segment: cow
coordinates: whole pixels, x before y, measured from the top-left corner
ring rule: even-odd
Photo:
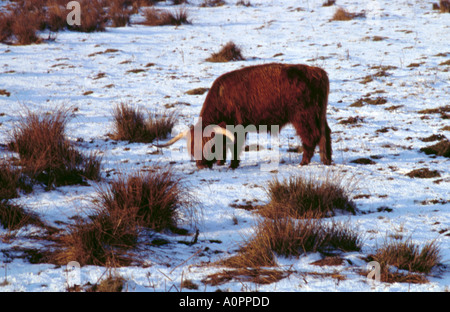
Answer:
[[[242,126],[246,129],[250,126],[257,128],[261,126],[279,126],[280,129],[288,124],[292,124],[302,141],[303,151],[301,165],[309,164],[316,148],[319,144],[320,157],[323,164],[330,165],[332,161],[331,132],[326,119],[329,89],[329,81],[327,73],[321,68],[300,64],[271,63],[246,67],[223,74],[214,81],[204,101],[197,124],[182,132],[165,144],[155,145],[159,147],[169,146],[186,136],[188,152],[194,157],[198,168],[211,168],[215,161],[219,165],[225,164],[226,156],[226,150],[221,143],[221,148],[214,150],[214,145],[223,139],[224,145],[231,142],[232,150],[231,168],[238,168],[240,161],[239,157],[246,138],[239,140],[236,133],[229,130],[230,126]],[[208,157],[208,152],[214,152],[214,158]]]

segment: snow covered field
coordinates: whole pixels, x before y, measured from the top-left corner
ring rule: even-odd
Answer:
[[[338,0],[337,5],[351,12],[365,12],[366,17],[347,21],[330,21],[337,6],[322,7],[324,1],[272,0],[250,0],[251,6],[238,6],[235,0],[227,0],[224,6],[212,8],[199,7],[201,0],[190,0],[187,6],[192,25],[150,27],[135,24],[98,33],[58,32],[55,41],[29,46],[11,46],[0,44],[0,88],[8,91],[10,96],[0,95],[0,144],[7,144],[9,132],[26,108],[35,111],[51,111],[61,106],[74,108],[74,118],[69,121],[67,135],[84,151],[99,151],[103,153],[103,175],[106,183],[117,171],[132,172],[157,164],[172,164],[174,170],[188,183],[201,204],[198,242],[191,246],[179,243],[193,238],[171,234],[156,234],[171,242],[163,247],[148,246],[139,251],[147,265],[118,268],[114,271],[126,280],[128,291],[178,291],[183,280],[190,280],[199,286],[198,291],[232,290],[239,291],[448,291],[450,286],[450,163],[448,158],[427,156],[419,149],[431,144],[420,140],[433,134],[449,135],[449,119],[437,114],[419,114],[420,110],[450,105],[450,66],[441,64],[450,59],[450,15],[431,10],[433,1]],[[180,113],[173,135],[196,121],[206,95],[187,95],[186,91],[200,87],[209,88],[218,75],[246,66],[271,62],[300,63],[322,67],[328,72],[330,80],[328,122],[332,131],[334,166],[323,166],[317,153],[309,166],[300,167],[301,154],[287,151],[301,144],[292,127],[283,128],[280,139],[281,162],[272,170],[263,170],[270,156],[268,151],[246,152],[239,168],[215,167],[211,170],[198,170],[181,148],[186,142],[181,140],[158,156],[150,144],[107,141],[112,128],[112,109],[121,102],[157,112],[167,108]],[[320,254],[310,254],[296,258],[278,258],[279,269],[293,271],[289,276],[275,283],[264,285],[232,280],[217,287],[201,283],[208,275],[223,269],[209,264],[233,255],[251,233],[258,218],[255,212],[234,208],[233,204],[251,201],[262,204],[268,201],[264,188],[273,177],[324,175],[330,171],[344,174],[349,180],[356,181],[352,196],[360,212],[353,216],[335,216],[337,220],[348,221],[364,238],[363,251],[343,254],[344,264],[337,266],[318,266],[310,263],[320,259]],[[436,239],[441,251],[442,264],[428,276],[427,284],[374,283],[358,272],[367,266],[363,258],[372,253],[392,235],[399,235],[421,246]],[[31,238],[36,229],[30,226],[22,229],[12,241],[0,241],[0,285],[1,291],[67,291],[67,268],[46,264],[31,264],[25,259],[8,257],[14,248],[42,248],[47,243]],[[96,187],[61,187],[48,192],[39,187],[14,200],[55,226],[70,221],[72,216],[89,213]],[[226,63],[211,63],[204,60],[230,40],[239,45],[246,60]],[[96,283],[107,269],[100,267],[86,266],[81,268],[81,284]],[[406,173],[419,168],[438,170],[441,177],[429,179],[409,178]],[[350,105],[361,99],[385,99],[385,104]],[[339,279],[309,273],[340,273],[345,279]],[[374,163],[366,165],[351,162],[359,158],[371,158]],[[0,146],[0,157],[10,157],[10,152]],[[356,124],[341,123],[350,117],[356,118]],[[172,8],[163,2],[157,6]],[[0,227],[0,236],[7,232]]]

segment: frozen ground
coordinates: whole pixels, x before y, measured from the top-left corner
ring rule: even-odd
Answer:
[[[365,11],[367,17],[344,22],[330,21],[337,6],[321,7],[324,1],[270,0],[250,0],[251,7],[237,6],[235,0],[227,0],[227,5],[216,8],[199,8],[200,1],[191,0],[188,8],[193,25],[153,27],[136,25],[120,28],[109,28],[102,33],[59,32],[55,41],[31,46],[0,46],[0,88],[9,91],[11,96],[0,95],[0,145],[7,142],[8,134],[24,109],[50,111],[59,106],[74,107],[74,117],[68,125],[68,137],[74,141],[83,138],[80,148],[86,151],[97,150],[104,154],[104,175],[118,171],[133,172],[157,163],[166,164],[172,162],[177,173],[183,176],[200,202],[202,214],[198,221],[199,242],[191,247],[176,241],[193,239],[169,234],[160,234],[172,243],[164,246],[143,248],[140,255],[148,261],[145,266],[119,268],[116,272],[128,280],[128,291],[177,291],[182,280],[190,279],[199,286],[199,291],[231,290],[238,291],[445,291],[450,286],[450,179],[448,158],[428,156],[418,150],[428,144],[419,139],[435,134],[450,135],[441,129],[450,122],[437,114],[422,115],[418,111],[450,104],[450,66],[439,65],[450,58],[450,14],[441,14],[431,9],[433,1],[338,0],[338,5],[352,12]],[[225,167],[199,171],[180,148],[186,143],[181,140],[161,155],[153,155],[155,148],[148,144],[114,143],[105,139],[112,130],[112,108],[122,102],[155,111],[169,107],[181,114],[174,135],[196,121],[205,95],[186,95],[186,91],[199,87],[209,87],[219,75],[239,67],[270,62],[303,63],[322,67],[329,73],[331,87],[327,120],[333,132],[334,167],[322,166],[316,154],[310,166],[298,167],[302,154],[288,152],[288,147],[301,144],[290,126],[281,132],[281,163],[268,172],[263,166],[268,164],[268,152],[247,152],[239,169],[232,171]],[[263,187],[275,176],[280,178],[295,175],[323,175],[330,171],[337,172],[356,182],[352,195],[361,213],[354,216],[337,216],[338,220],[347,221],[364,236],[362,252],[343,254],[345,261],[342,266],[322,267],[310,264],[321,257],[313,253],[297,258],[278,258],[280,268],[293,271],[288,278],[265,286],[236,280],[214,287],[204,285],[201,280],[222,268],[207,265],[217,260],[233,255],[252,231],[257,218],[256,214],[230,205],[256,199],[259,204],[268,201]],[[442,266],[433,271],[427,284],[373,283],[357,273],[367,264],[361,259],[376,250],[390,235],[400,235],[422,246],[432,240],[438,241],[442,254]],[[0,286],[1,291],[65,291],[67,284],[65,268],[47,264],[30,264],[27,260],[7,257],[15,247],[39,248],[46,243],[30,238],[36,229],[29,227],[20,231],[14,240],[0,243],[0,283],[4,272],[8,282]],[[34,192],[15,200],[54,225],[69,221],[72,216],[89,211],[96,187],[62,187],[49,192],[35,186]],[[241,47],[246,60],[227,63],[209,63],[204,60],[228,41],[233,41]],[[81,267],[81,283],[95,283],[105,272],[104,267]],[[441,172],[441,178],[414,179],[404,175],[412,170],[424,167]],[[386,98],[387,103],[380,105],[349,106],[365,96]],[[373,156],[374,164],[366,165],[351,163],[354,159]],[[343,280],[310,274],[337,272],[347,277]],[[358,116],[363,119],[355,125],[338,124],[341,120]],[[379,72],[381,67],[388,73],[365,83],[364,78]],[[376,211],[381,207],[391,208],[392,212]],[[6,158],[10,154],[2,147],[1,156]],[[126,72],[133,69],[145,69],[139,73]],[[98,73],[104,73],[104,77],[96,80]],[[437,200],[442,203],[432,204],[429,200]],[[109,48],[117,51],[104,53]]]

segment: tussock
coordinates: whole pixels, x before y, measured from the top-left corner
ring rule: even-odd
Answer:
[[[365,14],[363,13],[353,13],[349,12],[342,8],[337,8],[331,20],[332,21],[348,21],[357,18],[365,17]]]
[[[320,252],[326,254],[335,251],[347,252],[360,250],[362,243],[361,239],[357,233],[349,228],[346,224],[334,222],[328,224],[317,218],[314,214],[310,214],[308,218],[300,220],[293,219],[286,215],[280,215],[274,219],[264,219],[259,222],[256,227],[254,236],[249,239],[238,255],[225,260],[221,263],[227,266],[236,268],[251,267],[255,268],[269,266],[276,266],[276,255],[286,257],[292,256],[297,257],[305,253],[312,252]]]
[[[187,8],[177,8],[172,12],[168,10],[163,10],[152,8],[148,8],[144,12],[145,21],[141,24],[149,26],[156,26],[171,25],[178,26],[184,24],[191,24],[191,21],[189,19],[189,14]]]
[[[0,162],[0,201],[2,200],[15,198],[19,196],[18,191],[20,184],[21,177],[22,175],[19,169],[15,168],[7,162]]]
[[[420,169],[416,169],[411,171],[406,175],[412,178],[430,178],[439,177],[441,176],[438,170],[431,170],[427,168],[422,168]]]
[[[218,7],[222,6],[226,4],[226,2],[222,0],[204,0],[202,4],[199,6],[204,7]]]
[[[189,206],[187,193],[182,184],[180,179],[176,177],[170,168],[158,171],[141,173],[137,173],[128,177],[120,177],[111,183],[109,189],[99,191],[100,203],[101,207],[110,213],[117,211],[129,211],[129,214],[134,214],[135,223],[141,226],[157,231],[161,231],[165,229],[176,230],[181,209]]]
[[[240,61],[245,60],[243,56],[242,57],[241,49],[233,42],[231,41],[221,48],[219,52],[215,53],[213,53],[210,57],[206,59],[206,61],[211,62],[223,62],[236,61]]]
[[[114,124],[114,132],[109,136],[115,140],[123,140],[131,142],[151,143],[156,139],[164,139],[171,131],[176,121],[176,117],[175,113],[166,112],[160,115],[155,114],[148,114],[147,119],[142,111],[127,104],[121,103],[115,107],[113,112]]]
[[[381,280],[384,282],[399,282],[422,283],[428,282],[422,274],[428,274],[440,263],[441,259],[440,249],[439,248],[435,241],[426,244],[421,248],[416,244],[409,240],[405,241],[398,241],[386,242],[384,246],[378,249],[377,252],[369,257],[371,261],[376,261],[380,264],[381,270]],[[394,267],[398,270],[405,270],[409,272],[408,274],[396,271],[389,267]]]
[[[0,200],[0,225],[9,230],[16,230],[21,228],[24,226],[33,224],[34,225],[43,226],[44,224],[37,215],[27,210],[19,205],[13,204],[5,200]]]
[[[324,7],[331,6],[335,4],[336,2],[336,0],[328,0],[321,5]]]
[[[88,218],[76,220],[74,224],[70,225],[67,232],[59,238],[59,248],[52,258],[55,263],[65,264],[71,261],[77,261],[82,265],[104,265],[115,267],[133,264],[133,250],[138,247],[139,235],[145,230],[162,231],[167,229],[182,235],[187,232],[177,228],[182,216],[190,222],[195,223],[194,201],[185,188],[180,179],[176,178],[170,169],[162,169],[151,172],[140,172],[128,177],[120,176],[104,188],[99,188],[95,200],[95,213]]]
[[[85,184],[85,179],[94,180],[100,180],[101,159],[94,153],[86,156],[79,152],[69,140],[65,137],[65,128],[68,121],[69,115],[67,110],[59,109],[52,113],[35,113],[29,112],[26,116],[22,117],[17,127],[13,129],[12,138],[9,144],[9,148],[20,156],[19,164],[23,167],[23,172],[35,180],[43,183],[49,188],[56,186],[79,184]]]
[[[444,139],[439,142],[433,145],[422,148],[419,150],[421,151],[428,155],[432,155],[441,156],[449,158],[450,156],[450,142],[448,139]]]
[[[307,178],[299,176],[289,178],[282,181],[275,179],[269,183],[266,189],[270,202],[259,211],[263,216],[270,217],[274,217],[282,211],[286,212],[294,218],[302,218],[304,214],[312,212],[321,217],[334,215],[338,211],[345,212],[356,213],[356,208],[353,202],[349,198],[349,191],[350,185],[346,185],[343,177],[337,176],[328,176],[323,179],[311,177]]]

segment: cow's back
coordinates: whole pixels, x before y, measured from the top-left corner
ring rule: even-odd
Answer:
[[[319,82],[328,83],[328,79],[325,72],[318,68],[300,64],[292,65],[286,64],[273,63],[261,65],[250,66],[224,74],[216,79],[208,93],[200,115],[206,124],[218,124],[222,122],[235,125],[239,124],[256,126],[277,124],[281,126],[289,122],[293,110],[302,110],[301,105],[308,105],[312,93],[317,93],[317,89],[323,88]],[[313,83],[313,89],[309,88]],[[324,82],[324,74],[326,79]]]

